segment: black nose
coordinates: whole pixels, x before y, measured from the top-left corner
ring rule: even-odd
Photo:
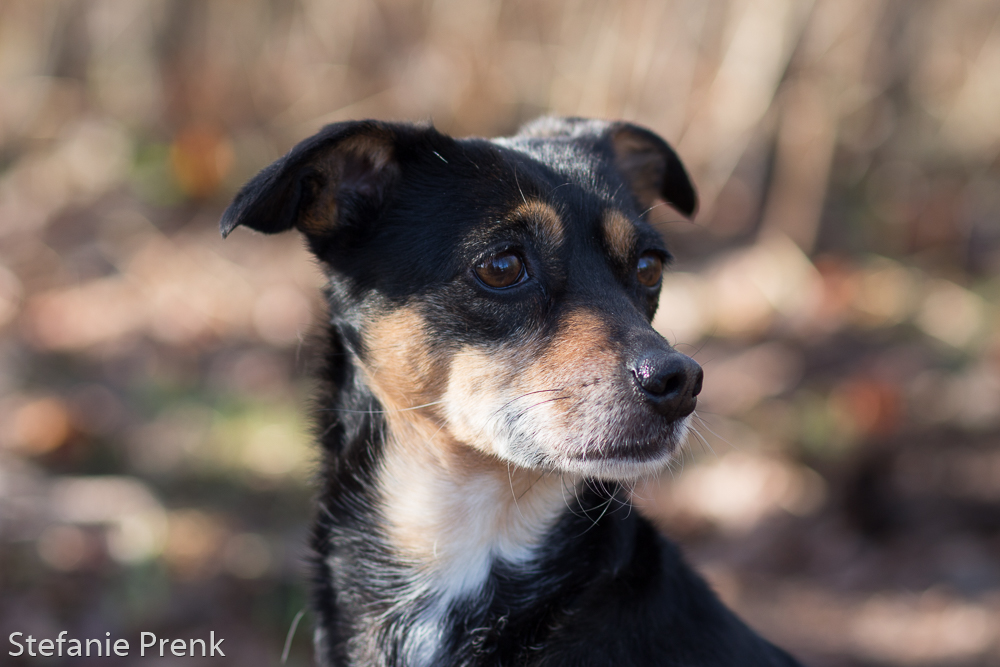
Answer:
[[[640,356],[632,365],[631,369],[635,382],[648,402],[662,415],[675,419],[680,419],[692,413],[696,405],[696,397],[702,389],[703,372],[699,364],[689,357],[675,351],[655,351]]]

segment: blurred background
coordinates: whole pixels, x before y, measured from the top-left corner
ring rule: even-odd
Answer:
[[[0,634],[127,637],[134,649],[140,630],[168,637],[223,636],[230,664],[277,665],[294,618],[306,605],[304,562],[314,456],[308,434],[310,335],[323,317],[320,274],[294,234],[268,238],[239,231],[223,244],[216,225],[221,212],[241,182],[327,122],[355,118],[430,120],[450,134],[497,136],[544,112],[626,119],[647,125],[676,146],[699,187],[703,207],[693,224],[667,213],[658,221],[678,259],[667,278],[656,326],[707,371],[697,430],[681,463],[639,497],[710,578],[717,590],[756,627],[815,666],[1000,665],[1000,2],[991,0],[134,0],[0,0]],[[309,615],[291,639],[288,664],[311,664]]]

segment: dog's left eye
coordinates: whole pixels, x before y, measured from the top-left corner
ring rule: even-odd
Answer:
[[[486,258],[475,267],[475,271],[480,280],[488,286],[497,289],[509,287],[523,280],[526,276],[522,260],[515,252],[503,252]]]
[[[640,284],[649,287],[654,287],[660,282],[663,271],[663,261],[658,255],[652,252],[645,252],[639,258],[637,264],[637,278]]]

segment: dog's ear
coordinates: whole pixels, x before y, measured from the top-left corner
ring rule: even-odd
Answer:
[[[645,210],[655,205],[657,199],[661,198],[687,217],[692,218],[698,207],[697,194],[683,165],[674,150],[658,135],[646,129],[627,123],[612,124],[609,135],[615,157],[616,164],[624,175],[641,207]]]
[[[395,155],[396,127],[376,121],[352,121],[325,126],[319,133],[297,144],[290,152],[264,169],[241,189],[222,216],[220,227],[224,237],[240,225],[268,234],[282,232],[294,227],[313,238],[327,235],[365,213],[377,210],[400,172]]]
[[[690,219],[698,208],[697,194],[683,165],[674,150],[660,137],[648,129],[627,122],[611,122],[579,118],[543,117],[526,125],[518,134],[522,136],[551,138],[562,136],[572,139],[591,137],[605,151],[609,145],[615,165],[625,178],[643,211],[653,206],[661,198]]]

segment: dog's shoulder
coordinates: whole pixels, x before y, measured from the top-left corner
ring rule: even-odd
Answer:
[[[759,636],[724,605],[701,576],[690,567],[676,545],[661,534],[644,518],[636,522],[634,546],[627,565],[598,579],[581,594],[574,610],[567,615],[572,620],[553,632],[537,666],[575,665],[658,666],[794,667],[800,664],[785,652]]]

